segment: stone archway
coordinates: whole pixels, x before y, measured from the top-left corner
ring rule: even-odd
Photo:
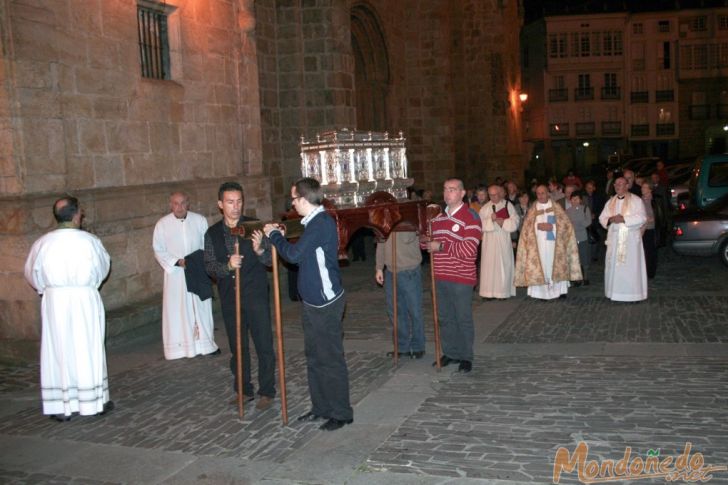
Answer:
[[[386,131],[387,119],[386,103],[390,79],[389,62],[385,38],[379,22],[372,8],[365,4],[356,4],[351,11],[351,37],[352,47],[355,63],[355,92],[357,119],[357,130]]]

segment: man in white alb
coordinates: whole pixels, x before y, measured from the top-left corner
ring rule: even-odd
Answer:
[[[606,204],[599,217],[600,224],[608,229],[607,238],[607,247],[605,263],[605,296],[614,301],[631,302],[645,300],[648,294],[646,267],[640,227],[646,222],[646,213],[641,198],[629,192],[629,183],[623,176],[615,179],[614,186],[616,194]]]
[[[98,237],[81,230],[82,212],[75,197],[64,197],[54,202],[53,213],[59,227],[41,237],[33,244],[25,265],[24,273],[27,280],[42,297],[41,311],[42,321],[41,348],[41,388],[43,413],[58,421],[69,421],[74,414],[87,415],[101,415],[114,408],[110,400],[104,343],[105,333],[105,311],[98,289],[110,270],[110,257]]]
[[[176,192],[170,195],[169,206],[171,212],[159,220],[154,228],[153,245],[155,256],[164,271],[163,318],[163,342],[165,358],[169,360],[205,354],[217,354],[219,350],[214,340],[214,327],[212,313],[212,298],[201,300],[198,295],[189,291],[185,276],[185,268],[192,253],[204,250],[204,235],[208,227],[206,219],[201,215],[189,211],[189,198],[185,193]],[[203,255],[201,251],[198,256],[203,262]],[[202,277],[207,278],[203,271]]]
[[[489,202],[480,209],[480,217],[482,222],[483,234],[481,253],[479,295],[484,298],[490,298],[505,299],[516,295],[516,288],[514,284],[514,260],[511,234],[519,228],[519,218],[514,205],[505,198],[505,192],[502,186],[492,184],[488,189]]]

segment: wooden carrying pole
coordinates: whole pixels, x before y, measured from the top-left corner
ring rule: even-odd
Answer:
[[[434,335],[435,340],[436,366],[439,371],[441,368],[441,364],[440,360],[441,352],[441,348],[438,316],[437,307],[437,296],[435,279],[434,256],[434,252],[430,251],[429,256],[430,254],[431,290],[433,309]],[[431,226],[429,226],[428,231],[431,238]]]
[[[274,301],[275,323],[277,338],[277,362],[279,374],[279,383],[281,403],[281,417],[284,425],[288,425],[287,401],[284,351],[281,312],[280,289],[278,261],[278,255],[275,246],[271,246],[274,289]]]
[[[397,257],[396,232],[391,232],[390,236],[392,239],[392,270],[393,296],[392,294],[393,302],[393,343],[394,347],[393,352],[394,366],[398,364],[398,310],[397,277],[397,262],[396,264]]]
[[[243,376],[242,333],[242,323],[241,321],[242,307],[240,292],[240,268],[236,266],[235,274],[236,316],[236,368],[237,390],[237,400],[239,416],[242,419],[244,415],[243,406],[244,397],[243,392]],[[235,255],[239,257],[239,240],[236,236],[235,247]]]

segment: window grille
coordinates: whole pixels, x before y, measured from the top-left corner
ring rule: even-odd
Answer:
[[[143,77],[155,79],[170,79],[169,50],[167,20],[166,14],[162,11],[139,5],[138,10],[138,38],[140,53],[141,72]]]

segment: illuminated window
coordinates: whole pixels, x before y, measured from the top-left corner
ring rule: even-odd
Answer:
[[[728,15],[719,15],[718,18],[718,29],[721,30],[728,30]]]
[[[703,31],[707,31],[707,21],[706,16],[697,16],[693,17],[690,23],[690,30],[696,32]]]

